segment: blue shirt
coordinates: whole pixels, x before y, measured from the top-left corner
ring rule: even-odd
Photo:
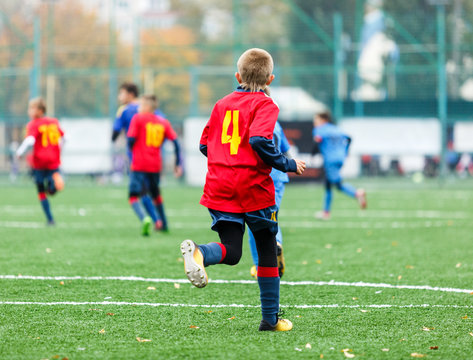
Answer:
[[[349,141],[349,137],[345,134],[336,126],[330,123],[329,123],[313,128],[313,136],[319,145],[320,152],[324,159],[324,165],[336,163],[343,163],[348,153]]]
[[[288,141],[279,122],[276,123],[273,134],[273,143],[280,152],[284,154],[289,150],[290,146]],[[289,179],[288,174],[281,171],[277,170],[273,168],[270,174],[271,177],[275,183],[277,182],[288,183]]]
[[[132,119],[134,115],[138,113],[138,109],[139,103],[128,103],[130,104],[123,105],[118,109],[115,121],[113,126],[113,130],[120,132],[124,129],[127,133]],[[164,113],[158,109],[155,111],[155,115],[165,117]]]

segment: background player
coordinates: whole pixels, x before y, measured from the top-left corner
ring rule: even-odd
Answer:
[[[275,192],[275,198],[276,206],[279,212],[285,188],[285,184],[289,182],[289,178],[287,174],[283,172],[273,168],[270,174],[274,184]],[[288,141],[279,122],[276,122],[273,134],[273,143],[278,150],[279,151],[284,154],[288,152],[290,148],[289,142]],[[278,224],[278,232],[276,236],[277,244],[278,267],[280,278],[284,274],[285,266],[282,243],[283,240],[280,226]],[[250,249],[254,265],[251,269],[250,272],[253,277],[256,277],[257,273],[258,255],[253,234],[250,229],[248,232]]]
[[[46,104],[42,98],[35,98],[29,101],[28,114],[31,120],[27,125],[26,136],[16,153],[17,157],[21,157],[30,147],[34,147],[30,165],[32,166],[33,176],[38,192],[38,196],[44,212],[46,216],[48,225],[55,225],[54,220],[46,194],[53,195],[64,188],[64,183],[59,171],[60,161],[61,141],[64,135],[57,119],[45,117],[46,109]]]
[[[159,186],[161,166],[161,147],[165,139],[177,141],[177,135],[171,126],[168,120],[154,114],[157,105],[157,101],[155,95],[145,95],[140,99],[139,113],[133,116],[128,131],[128,146],[132,154],[132,158],[129,191],[129,198],[130,204],[143,225],[142,231],[143,235],[149,235],[151,226],[151,219],[145,216],[138,201],[139,197],[149,193],[154,200],[156,208],[152,208],[153,216],[156,217],[155,211],[158,212],[163,223],[159,228],[167,230],[167,225],[161,196]],[[180,160],[179,147],[176,147],[176,161],[175,172],[176,176],[182,176],[182,169],[180,165]]]
[[[279,301],[279,287],[280,279],[277,264],[277,249],[275,236],[277,232],[277,209],[275,202],[274,185],[269,175],[273,167],[285,172],[290,171],[302,174],[305,168],[304,161],[288,159],[277,150],[272,141],[273,133],[279,111],[277,105],[263,91],[273,80],[273,62],[270,54],[261,49],[250,49],[243,53],[237,63],[238,71],[235,75],[240,85],[237,90],[217,102],[205,127],[200,142],[200,149],[208,158],[208,169],[204,191],[200,203],[208,208],[213,221],[212,229],[218,232],[221,242],[197,246],[192,240],[185,240],[181,244],[186,274],[191,283],[198,287],[205,287],[208,281],[205,266],[221,263],[231,265],[237,264],[241,258],[243,237],[246,223],[253,233],[259,257],[258,264],[258,280],[263,318],[259,326],[259,331],[286,331],[292,329],[292,323],[285,319],[278,319]]]
[[[352,139],[342,132],[333,122],[330,112],[323,112],[316,115],[314,119],[313,138],[315,142],[314,154],[320,152],[323,157],[324,162],[325,180],[325,192],[324,207],[323,211],[317,213],[315,217],[325,220],[330,219],[330,215],[332,199],[332,185],[335,185],[337,189],[351,197],[358,199],[361,208],[365,209],[367,205],[366,198],[366,192],[362,189],[356,190],[352,185],[342,183],[340,172],[346,157]]]
[[[138,86],[131,82],[123,82],[119,89],[118,100],[121,105],[118,110],[115,121],[113,125],[112,142],[115,142],[121,133],[123,132],[127,133],[133,116],[138,113],[139,102],[138,97],[139,93]],[[165,218],[159,221],[151,198],[147,195],[144,195],[141,199],[143,205],[146,211],[151,218],[157,228],[167,223]],[[153,110],[155,114],[160,116],[165,117],[163,113],[158,109]],[[131,158],[132,154],[130,149],[127,152],[128,158],[131,164]],[[174,145],[178,147],[177,141]],[[161,228],[165,230],[167,228]]]

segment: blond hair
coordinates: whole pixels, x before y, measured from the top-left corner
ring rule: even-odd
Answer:
[[[151,95],[147,94],[141,96],[141,100],[148,104],[153,110],[156,110],[158,106],[158,100],[156,96],[155,95]]]
[[[246,50],[240,57],[237,63],[237,68],[242,80],[240,85],[243,89],[255,92],[266,89],[266,85],[273,71],[273,60],[270,54],[265,50],[257,48],[251,48],[253,49]]]
[[[41,97],[37,97],[32,99],[29,101],[29,106],[33,106],[42,111],[44,115],[46,112],[46,104],[45,100]]]

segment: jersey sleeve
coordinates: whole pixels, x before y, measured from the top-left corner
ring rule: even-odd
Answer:
[[[263,102],[257,110],[256,110],[254,119],[249,129],[249,137],[263,137],[272,140],[275,126],[278,116],[279,110],[276,104],[268,97],[267,100]]]
[[[317,132],[317,128],[315,127],[314,127],[312,132],[313,140],[317,143],[321,143],[323,139],[321,135]]]
[[[214,109],[213,109],[210,117],[208,121],[203,130],[200,141],[200,145],[204,145],[207,146],[208,142],[208,137],[210,125],[212,121],[217,115],[218,110],[217,109],[217,105],[215,105]]]
[[[64,137],[65,134],[61,126],[60,125],[59,121],[56,119],[55,118],[55,122],[57,126],[57,128],[62,138],[63,137]]]
[[[123,120],[123,116],[122,116],[125,109],[125,105],[121,105],[117,111],[113,126],[113,130],[116,131],[120,132],[124,127]]]
[[[34,122],[29,122],[26,127],[26,133],[25,137],[32,136],[35,138],[37,137],[38,129],[39,128],[32,123]]]
[[[165,138],[172,141],[177,139],[177,134],[173,128],[172,127],[171,123],[167,120],[165,122]]]
[[[137,136],[138,130],[139,115],[134,115],[130,123],[129,129],[128,130],[127,137],[131,137],[135,138]]]

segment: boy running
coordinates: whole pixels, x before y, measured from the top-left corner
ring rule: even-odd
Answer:
[[[263,92],[274,78],[272,56],[265,50],[254,48],[243,53],[237,63],[238,71],[235,75],[240,86],[233,92],[217,102],[201,137],[200,150],[208,159],[208,169],[204,191],[200,203],[208,208],[213,221],[211,228],[219,234],[221,243],[211,243],[199,246],[190,240],[182,241],[181,247],[186,275],[194,286],[203,287],[207,285],[208,279],[205,266],[221,263],[229,265],[236,265],[241,258],[243,237],[246,223],[253,233],[259,257],[258,262],[258,280],[263,318],[259,327],[259,331],[287,331],[292,329],[292,323],[288,320],[278,318],[280,279],[277,264],[276,234],[278,230],[277,223],[277,211],[273,181],[269,175],[273,167],[281,171],[302,174],[305,168],[304,161],[288,159],[278,151],[272,142],[274,128],[277,120],[279,110],[273,100]]]
[[[323,112],[316,115],[314,119],[313,137],[316,146],[313,153],[320,152],[324,160],[325,182],[325,194],[324,207],[323,211],[317,213],[316,217],[323,220],[329,220],[332,200],[332,185],[335,185],[338,190],[353,198],[357,199],[361,208],[365,209],[367,205],[366,196],[366,192],[362,189],[357,190],[352,186],[348,184],[343,184],[340,171],[347,156],[349,147],[352,139],[345,134],[335,125],[329,112]]]
[[[46,104],[42,98],[35,98],[29,101],[28,114],[31,120],[27,125],[26,136],[16,153],[17,157],[21,157],[30,147],[33,147],[33,153],[30,161],[33,171],[33,177],[37,188],[39,201],[46,216],[48,225],[55,225],[49,202],[46,194],[53,195],[64,188],[64,183],[59,171],[60,162],[61,140],[64,134],[57,119],[45,117],[46,109]]]
[[[142,223],[142,235],[149,236],[151,228],[151,219],[145,216],[138,201],[139,197],[150,194],[156,206],[152,211],[157,211],[161,218],[166,220],[159,186],[161,166],[161,147],[165,139],[173,141],[177,140],[177,135],[168,120],[154,114],[157,105],[157,101],[155,95],[144,95],[141,99],[139,107],[139,113],[133,116],[127,133],[128,139],[128,147],[132,153],[132,157],[129,190],[129,201],[132,208],[139,219]],[[176,151],[176,163],[175,170],[176,176],[182,175],[182,169],[180,165],[180,154]],[[167,229],[167,224],[160,224],[159,227]]]

